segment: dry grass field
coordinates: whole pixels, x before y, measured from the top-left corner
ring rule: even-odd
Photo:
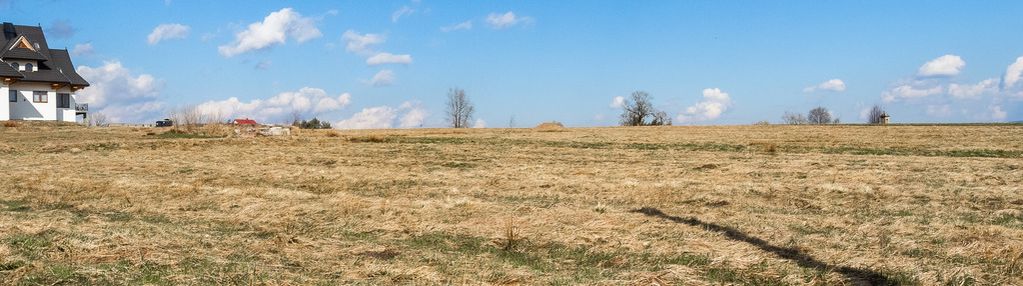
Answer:
[[[827,285],[1023,285],[1023,126],[760,126],[457,130],[305,131],[289,138],[215,138],[165,134],[146,128],[107,128],[22,124],[16,127],[0,127],[0,280],[2,284],[31,285],[129,284],[174,285],[246,284],[299,285],[378,284]]]

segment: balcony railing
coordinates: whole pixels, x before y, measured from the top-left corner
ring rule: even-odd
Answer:
[[[88,112],[89,108],[89,107],[88,103],[77,104],[76,102],[75,107],[76,112],[80,112],[83,113]]]

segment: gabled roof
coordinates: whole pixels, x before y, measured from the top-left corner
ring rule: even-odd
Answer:
[[[258,124],[255,120],[251,119],[235,119],[234,122],[234,124],[241,125],[258,125]]]
[[[3,38],[0,38],[0,42],[4,43],[0,52],[0,60],[17,59],[37,60],[39,64],[37,66],[38,70],[33,72],[21,72],[16,70],[8,64],[0,64],[0,76],[6,77],[17,78],[21,81],[43,82],[63,84],[69,84],[75,86],[89,86],[88,82],[77,73],[71,61],[69,53],[66,49],[49,49],[41,27],[17,25],[4,22],[3,27]]]
[[[16,42],[18,42],[20,37],[24,37],[31,45],[35,49],[45,56],[49,56],[42,52],[49,50],[48,44],[45,38],[43,31],[41,27],[34,26],[14,25],[15,24],[5,22],[3,23],[5,48],[5,52],[15,46]]]

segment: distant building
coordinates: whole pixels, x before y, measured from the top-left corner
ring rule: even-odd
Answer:
[[[880,115],[882,125],[888,125],[890,116],[885,112],[881,112],[883,113]]]
[[[236,125],[245,125],[252,126],[259,125],[255,120],[245,118],[247,119],[234,119],[232,123]]]
[[[8,94],[8,104],[0,104],[0,120],[42,120],[76,122],[78,115],[82,115],[83,121],[87,115],[88,105],[77,101],[76,92],[90,85],[89,83],[77,74],[66,49],[49,49],[41,27],[16,25],[6,22],[2,24],[3,36],[0,40],[0,78],[0,94]]]

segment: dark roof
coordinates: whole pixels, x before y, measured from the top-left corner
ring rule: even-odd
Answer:
[[[0,76],[18,78],[22,81],[44,82],[69,84],[77,86],[89,86],[88,82],[77,73],[71,61],[69,53],[66,49],[49,49],[41,27],[17,25],[5,22],[3,26],[3,38],[0,38],[0,43],[4,43],[3,48],[0,52],[0,60],[17,59],[38,60],[38,71],[32,72],[19,72],[7,64],[0,64]],[[19,44],[21,36],[25,38],[36,51],[24,48],[12,48]]]
[[[5,77],[20,78],[24,77],[21,74],[10,65],[5,63],[0,63],[0,76]]]
[[[25,76],[18,81],[40,82],[57,83],[61,83],[70,84],[70,80],[65,76],[58,71],[54,70],[44,70],[40,69],[40,70],[33,72],[24,72],[20,73]]]
[[[3,54],[3,58],[36,60],[45,61],[49,59],[44,56],[39,52],[24,48],[16,48],[8,50]]]
[[[72,85],[87,86],[91,85],[87,81],[78,74],[75,70],[68,51],[64,50],[51,49],[50,52],[52,59],[47,63],[55,67],[52,67],[65,76],[66,76]]]

